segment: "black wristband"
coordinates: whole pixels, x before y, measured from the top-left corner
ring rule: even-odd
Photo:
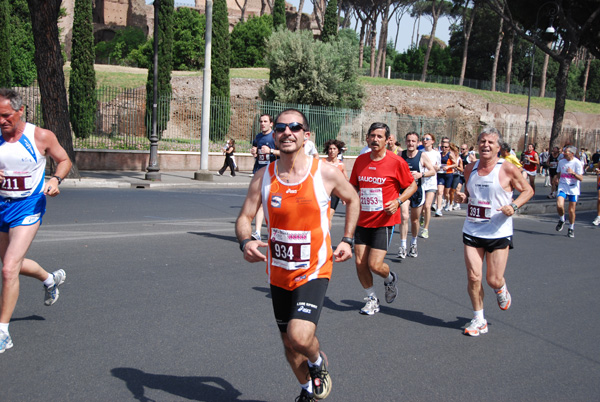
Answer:
[[[240,242],[240,249],[243,253],[245,248],[245,247],[247,243],[253,240],[254,239],[245,239]]]
[[[341,240],[341,242],[344,242],[348,244],[352,247],[354,246],[354,239],[350,237],[343,237]]]
[[[58,182],[59,186],[62,182],[63,180],[64,179],[58,176],[54,175],[50,177],[52,178],[56,178]]]

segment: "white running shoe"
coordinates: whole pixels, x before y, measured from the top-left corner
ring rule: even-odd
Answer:
[[[253,232],[251,236],[253,240],[256,240],[261,241],[261,236],[260,232],[256,231],[254,232]]]
[[[54,304],[58,300],[59,296],[59,287],[64,282],[66,278],[66,274],[64,270],[60,269],[52,273],[55,282],[53,286],[48,287],[44,286],[44,290],[45,294],[44,303],[46,306],[50,306]]]
[[[443,216],[442,209],[437,209],[435,213],[436,218],[437,217],[441,217]]]
[[[600,216],[597,216],[592,222],[592,224],[596,226],[600,225]]]
[[[400,246],[398,250],[397,256],[396,257],[401,259],[405,259],[407,255],[407,251],[406,247],[404,247]]]
[[[420,235],[421,238],[425,238],[425,239],[429,238],[428,229],[422,229]]]
[[[364,315],[373,315],[378,312],[380,311],[379,302],[380,301],[376,298],[371,296],[365,298],[366,302],[365,306],[360,310],[360,313]]]
[[[456,210],[461,210],[461,207],[459,203],[456,203],[453,209],[453,210],[458,211]]]
[[[410,257],[416,258],[418,255],[417,244],[411,244],[408,255]]]
[[[499,308],[502,310],[508,310],[511,305],[511,296],[507,289],[506,291],[501,291],[496,293],[497,300]]]
[[[473,318],[468,326],[464,330],[464,335],[475,336],[479,336],[480,334],[484,334],[488,332],[488,328],[487,321],[484,319]]]
[[[0,331],[0,353],[4,353],[4,351],[13,347],[13,343],[11,338],[9,334],[4,332],[5,331]]]

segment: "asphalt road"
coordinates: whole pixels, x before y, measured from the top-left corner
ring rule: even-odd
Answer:
[[[293,401],[300,389],[285,361],[271,307],[263,264],[245,263],[234,237],[233,225],[246,191],[241,189],[65,189],[57,199],[50,199],[44,224],[27,255],[49,270],[64,268],[68,274],[58,303],[45,308],[41,283],[22,277],[20,297],[10,328],[15,347],[0,355],[0,401]],[[597,286],[600,281],[598,242],[600,229],[589,224],[595,213],[580,213],[573,240],[554,230],[556,216],[532,216],[515,218],[515,249],[511,251],[506,277],[514,301],[509,311],[500,311],[488,286],[485,306],[490,332],[477,338],[465,337],[460,329],[471,319],[460,233],[465,212],[453,212],[432,221],[429,240],[419,239],[419,258],[400,261],[394,258],[400,238],[395,234],[387,260],[401,278],[399,298],[372,318],[357,314],[365,296],[355,275],[354,260],[336,265],[317,333],[329,360],[334,389],[327,401],[425,401],[504,400],[595,401],[600,393],[599,307]],[[333,239],[342,237],[343,214],[334,217]],[[383,298],[383,280],[376,279],[377,293]]]

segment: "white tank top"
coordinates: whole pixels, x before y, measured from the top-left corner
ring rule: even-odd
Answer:
[[[467,217],[463,226],[463,232],[469,235],[482,238],[494,239],[512,236],[513,232],[512,218],[507,216],[497,209],[505,205],[509,205],[512,201],[513,192],[505,191],[502,187],[499,180],[499,173],[504,160],[500,159],[490,173],[486,176],[479,176],[478,170],[479,161],[476,162],[467,183],[467,190],[469,194],[469,204],[467,208]]]
[[[27,123],[19,141],[12,143],[6,142],[3,137],[0,137],[0,170],[3,170],[5,178],[0,187],[0,197],[5,198],[22,198],[43,192],[46,157],[41,154],[36,146],[34,134],[35,129],[35,125]]]
[[[437,189],[437,176],[435,173],[433,176],[423,177],[422,184],[422,188],[425,190],[433,190]],[[439,152],[433,149],[430,151],[421,151],[427,155],[432,165],[434,166],[437,164],[439,167],[441,164],[441,156]],[[428,170],[425,168],[424,173]]]

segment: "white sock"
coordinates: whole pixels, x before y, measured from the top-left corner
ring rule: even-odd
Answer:
[[[559,218],[560,221],[565,222],[565,215],[561,216]]]
[[[482,320],[484,319],[484,310],[482,309],[483,310],[474,311],[474,318],[478,318]]]
[[[9,332],[9,323],[0,323],[0,331],[4,331],[3,332],[8,334]]]
[[[308,381],[307,383],[303,384],[301,384],[301,387],[307,391],[312,394],[313,390],[312,381]]]
[[[570,229],[572,229],[573,231],[574,227],[574,223],[572,224],[570,224]]]
[[[376,298],[376,294],[373,287],[368,288],[364,289],[367,295],[367,297],[371,297]]]
[[[384,280],[384,284],[388,284],[393,282],[394,278],[392,272],[393,271],[390,271],[387,278]]]
[[[402,247],[406,248],[407,242],[407,240],[405,239],[401,239],[401,247]]]
[[[417,237],[412,237],[411,240],[411,245],[416,245],[417,243]]]
[[[54,276],[51,274],[49,274],[48,278],[44,281],[43,282],[44,286],[49,287],[53,286],[55,283]]]
[[[320,366],[320,365],[322,362],[322,357],[319,353],[319,356],[316,362],[314,362],[314,363],[309,360],[308,361],[308,365],[311,367]]]

